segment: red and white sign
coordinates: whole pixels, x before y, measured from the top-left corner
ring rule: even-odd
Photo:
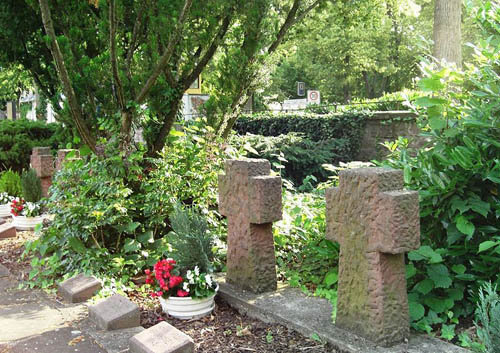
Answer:
[[[320,91],[314,90],[308,90],[307,93],[307,103],[310,104],[320,104]]]

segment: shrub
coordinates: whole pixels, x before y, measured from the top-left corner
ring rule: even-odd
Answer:
[[[390,166],[403,169],[407,186],[419,191],[422,240],[422,248],[409,253],[408,279],[410,311],[414,327],[430,331],[434,325],[442,325],[442,337],[450,339],[454,336],[454,330],[459,318],[470,316],[474,310],[475,296],[481,283],[491,281],[497,286],[500,282],[498,267],[500,263],[500,238],[499,234],[500,202],[500,145],[498,138],[500,129],[499,108],[500,78],[496,72],[500,58],[499,41],[492,37],[476,49],[477,64],[469,66],[465,74],[445,68],[436,70],[424,65],[425,77],[419,81],[419,86],[427,95],[416,100],[421,126],[430,141],[429,145],[413,155],[401,138],[393,156],[386,162]],[[495,23],[500,22],[500,11],[485,11],[481,16],[484,20],[496,15]],[[500,38],[500,27],[496,26],[498,34],[496,39]]]
[[[28,202],[32,202],[35,203],[41,200],[42,196],[42,192],[41,181],[37,175],[35,170],[31,169],[24,172],[21,176],[21,182],[23,198]]]
[[[500,353],[500,297],[497,292],[497,288],[489,282],[479,289],[479,301],[476,310],[476,315],[479,322],[475,323],[477,328],[478,336],[485,346],[487,353]]]
[[[281,176],[286,179],[292,181],[295,185],[300,186],[308,176],[313,175],[316,182],[327,180],[329,173],[321,166],[324,164],[337,164],[350,158],[348,150],[348,142],[344,139],[330,140],[326,142],[315,142],[296,133],[288,133],[290,134],[271,137],[255,135],[233,136],[231,143],[237,146],[242,147],[247,149],[247,157],[252,158],[263,158],[269,160],[275,169],[281,169]]]
[[[21,181],[19,174],[11,170],[8,170],[1,173],[0,180],[0,192],[6,192],[9,196],[20,197],[22,192]]]
[[[29,168],[31,151],[33,147],[50,147],[55,150],[60,147],[64,147],[67,143],[72,141],[71,132],[67,129],[56,123],[47,124],[43,122],[22,119],[13,121],[9,120],[4,120],[0,121],[0,169],[11,169],[19,172]]]
[[[169,241],[173,250],[172,254],[174,258],[183,272],[188,269],[194,269],[197,265],[201,272],[210,273],[214,270],[212,264],[214,256],[213,250],[214,242],[213,236],[209,231],[207,222],[205,218],[199,211],[194,208],[184,208],[178,203],[170,217],[170,221],[172,230],[169,234]]]

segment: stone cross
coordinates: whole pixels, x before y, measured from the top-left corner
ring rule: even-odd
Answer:
[[[31,166],[36,172],[41,181],[42,191],[42,195],[47,198],[48,195],[48,190],[52,182],[52,176],[54,172],[54,160],[51,153],[50,147],[34,147],[32,150],[31,159],[30,157]]]
[[[409,317],[405,270],[404,253],[420,247],[419,202],[417,192],[403,190],[403,171],[381,168],[361,168],[340,171],[339,187],[328,189],[326,193],[327,211],[327,239],[340,242],[339,274],[336,325],[368,339],[382,346],[389,346],[402,342],[409,337]]]
[[[56,164],[55,169],[56,167],[56,171],[58,171],[62,168],[64,163],[67,161],[72,161],[80,158],[79,150],[73,149],[59,149],[57,152]],[[71,152],[73,156],[72,158],[67,158],[67,157]]]
[[[268,160],[246,159],[244,160],[226,160],[225,165],[225,175],[219,175],[219,209],[222,215],[228,216],[227,261],[227,282],[256,293],[261,293],[276,290],[277,286],[276,264],[272,226],[272,222],[282,219],[282,211],[281,176],[270,176],[271,167]]]

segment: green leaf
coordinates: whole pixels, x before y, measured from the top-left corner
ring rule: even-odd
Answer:
[[[338,275],[336,271],[337,270],[330,270],[328,274],[325,276],[324,283],[328,286],[330,286],[338,282]]]
[[[466,268],[465,266],[461,264],[457,264],[452,267],[452,271],[453,271],[458,274],[464,274],[466,270]]]
[[[425,298],[424,303],[437,313],[441,313],[445,311],[446,309],[446,305],[444,300],[440,298],[434,297],[427,297],[429,298]]]
[[[448,270],[445,265],[441,264],[437,264],[439,265],[433,265],[428,267],[427,269],[427,273],[429,277],[434,283],[436,288],[446,288],[450,287],[452,283],[452,279],[450,277]]]
[[[478,252],[482,252],[487,250],[499,244],[498,242],[492,241],[484,241],[479,245],[479,249]]]
[[[137,239],[141,244],[145,244],[150,243],[150,244],[154,243],[154,236],[152,231],[148,231],[138,236]]]
[[[136,222],[131,222],[127,224],[126,229],[127,233],[131,234],[136,230],[139,225],[140,227],[140,223]]]
[[[125,242],[123,249],[124,249],[125,253],[135,252],[141,249],[141,244],[134,239],[127,239]]]
[[[438,91],[444,88],[445,86],[441,81],[439,78],[434,78],[426,77],[428,78],[423,78],[418,82],[418,86],[424,91],[430,92],[434,91]]]
[[[445,119],[444,121],[441,117],[433,117],[429,119],[429,126],[434,130],[440,130],[445,128],[447,123],[446,123]]]
[[[441,337],[447,340],[452,340],[455,336],[455,329],[456,325],[447,325],[443,324],[441,328]]]
[[[471,236],[474,234],[475,228],[474,224],[473,224],[465,217],[461,215],[456,218],[456,225],[459,231],[469,236]]]
[[[79,253],[83,253],[86,251],[86,247],[85,246],[80,239],[79,239],[75,237],[70,237],[69,239],[68,237],[68,242],[71,248]]]
[[[414,290],[416,290],[424,295],[429,293],[434,287],[434,283],[432,280],[428,279],[424,279],[415,285]]]
[[[407,265],[406,266],[406,279],[409,279],[416,275],[417,271],[416,267],[411,263]]]
[[[422,318],[425,314],[425,309],[423,305],[417,302],[414,302],[410,301],[409,304],[409,311],[410,317],[412,321],[416,321]]]

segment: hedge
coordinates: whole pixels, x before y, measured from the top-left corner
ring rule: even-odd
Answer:
[[[65,145],[72,140],[70,132],[59,124],[55,123],[48,124],[44,122],[27,120],[28,119],[13,120],[0,120],[0,170],[4,170],[11,169],[19,172],[29,168],[31,151],[33,147],[50,147],[55,150]]]
[[[341,161],[348,162],[355,160],[359,150],[366,119],[371,116],[369,112],[346,112],[339,114],[327,114],[323,115],[307,113],[303,114],[291,113],[242,115],[237,121],[234,128],[239,135],[251,134],[260,136],[249,137],[250,145],[259,152],[260,157],[274,160],[277,153],[282,152],[288,161],[285,165],[285,176],[293,181],[295,185],[300,185],[307,175],[313,175],[320,181],[325,180],[327,176],[321,164],[337,164]],[[270,140],[261,136],[276,138]],[[299,133],[302,138],[297,138]]]

